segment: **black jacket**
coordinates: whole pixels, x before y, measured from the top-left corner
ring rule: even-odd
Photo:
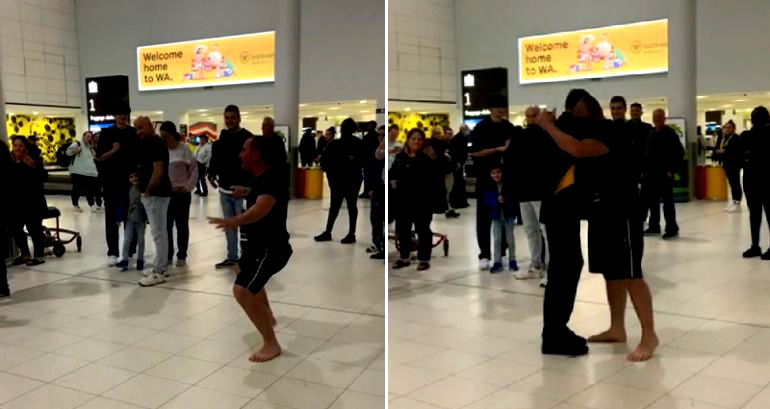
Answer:
[[[762,126],[760,127],[754,127],[750,130],[744,132],[741,136],[745,153],[744,177],[750,179],[756,178],[766,184],[767,177],[770,176],[770,126]]]
[[[208,171],[210,177],[216,176],[219,180],[219,186],[223,189],[230,190],[232,186],[243,185],[250,180],[249,176],[242,168],[242,163],[240,158],[240,154],[246,141],[253,136],[247,129],[241,129],[234,132],[224,129],[221,133],[219,139],[212,144],[212,155]]]
[[[452,163],[454,165],[453,168],[457,169],[457,165],[462,166],[466,163],[468,155],[468,137],[461,132],[454,136],[451,140],[449,150]]]
[[[35,214],[41,217],[46,210],[46,203],[43,186],[46,173],[44,168],[39,164],[33,168],[24,163],[18,163],[14,161],[10,165],[10,177],[8,177],[9,191],[9,209],[14,214]]]
[[[433,212],[441,198],[438,194],[438,186],[437,181],[441,173],[437,162],[424,153],[411,157],[405,152],[401,152],[396,157],[388,174],[389,180],[398,182],[394,194],[394,198],[398,211],[412,211]]]
[[[723,135],[719,135],[715,146],[715,150],[724,149],[724,152],[720,154],[715,153],[713,159],[723,163],[725,167],[737,168],[739,169],[743,167],[745,155],[742,138],[740,134],[735,133],[727,138]]]
[[[645,174],[654,177],[660,176],[668,172],[673,174],[679,170],[684,156],[684,149],[675,131],[668,126],[664,126],[660,131],[653,129],[648,139],[645,161]]]
[[[351,185],[362,182],[363,176],[362,171],[365,164],[363,141],[351,134],[352,135],[343,135],[341,138],[333,140],[327,145],[321,159],[321,166],[324,172],[326,172],[331,185]],[[371,160],[374,161],[374,152],[372,152]]]
[[[298,150],[299,150],[300,159],[302,164],[314,162],[313,161],[317,155],[316,149],[316,145],[315,134],[311,132],[312,133],[305,133],[301,139]]]
[[[645,161],[647,146],[647,140],[653,128],[651,124],[641,121],[631,120],[625,122],[627,137],[630,137],[632,145],[633,158],[639,176],[637,181],[641,181],[641,176],[644,170]]]

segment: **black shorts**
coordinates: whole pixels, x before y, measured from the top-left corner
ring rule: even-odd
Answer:
[[[264,246],[250,246],[246,248],[238,262],[240,270],[235,280],[235,285],[245,288],[254,295],[258,294],[265,286],[271,278],[286,266],[293,252],[291,245],[287,244],[283,246],[268,247]]]
[[[595,211],[589,216],[588,247],[589,271],[593,273],[602,273],[606,280],[642,279],[643,229],[638,217],[617,215],[599,214]]]

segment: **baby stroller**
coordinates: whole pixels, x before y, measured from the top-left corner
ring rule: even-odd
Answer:
[[[53,254],[57,257],[62,257],[66,251],[65,245],[75,241],[78,253],[82,251],[82,238],[79,232],[74,231],[61,228],[59,220],[61,213],[58,208],[49,206],[43,217],[44,220],[49,219],[55,219],[56,223],[56,227],[48,227],[44,226],[43,233],[43,240],[44,248],[52,247]]]

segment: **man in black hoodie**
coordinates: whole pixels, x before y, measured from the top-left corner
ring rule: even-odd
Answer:
[[[212,144],[212,155],[208,173],[209,180],[213,187],[219,189],[220,199],[224,217],[229,218],[237,216],[243,211],[244,199],[234,193],[232,186],[243,186],[248,181],[248,177],[242,169],[240,154],[246,141],[253,136],[249,131],[240,127],[241,119],[239,109],[236,105],[230,105],[225,108],[224,115],[226,129],[222,130],[219,139]],[[227,243],[227,258],[214,266],[217,268],[222,268],[235,266],[239,259],[239,235],[237,229],[225,231]]]
[[[746,151],[746,158],[743,181],[749,212],[752,245],[742,256],[748,258],[760,256],[764,260],[770,260],[770,250],[762,254],[759,244],[763,209],[770,225],[770,193],[766,183],[770,175],[770,114],[765,106],[758,106],[751,113],[752,129],[744,132],[741,137]]]
[[[369,121],[367,132],[363,138],[364,154],[364,192],[358,197],[362,199],[369,199],[369,192],[373,189],[372,182],[376,180],[377,176],[371,174],[374,163],[374,156],[376,151],[379,146],[379,135],[377,131],[377,121]]]
[[[660,203],[662,198],[664,217],[666,222],[665,233],[662,239],[669,239],[674,238],[678,235],[679,229],[676,219],[676,215],[673,194],[674,175],[680,167],[684,154],[684,149],[675,131],[665,124],[666,114],[662,109],[656,109],[653,114],[654,128],[649,137],[645,159],[643,184],[645,192],[646,202],[650,212],[649,227],[644,233],[648,235],[660,234]],[[642,220],[646,219],[646,208]]]
[[[362,171],[365,163],[363,141],[354,135],[358,124],[351,118],[346,118],[341,125],[341,138],[333,140],[328,144],[324,153],[321,157],[321,166],[327,176],[331,192],[331,200],[329,214],[325,231],[313,239],[319,242],[331,241],[333,228],[343,202],[346,200],[349,214],[349,233],[341,240],[341,244],[352,244],[356,242],[357,200],[362,181]],[[374,152],[372,152],[372,160],[374,160]]]

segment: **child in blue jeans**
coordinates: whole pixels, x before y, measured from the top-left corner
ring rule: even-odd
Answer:
[[[502,195],[503,181],[503,176],[501,168],[499,166],[492,169],[490,173],[491,177],[496,184],[494,190],[491,189],[484,192],[484,200],[485,204],[489,209],[492,221],[493,245],[493,265],[489,272],[494,273],[499,273],[503,271],[502,254],[503,236],[508,244],[509,264],[510,271],[518,271],[518,267],[515,255],[515,243],[513,234],[517,213],[515,207],[515,203],[507,203]]]
[[[144,268],[145,232],[148,218],[141,201],[141,193],[138,187],[139,179],[137,173],[131,173],[130,180],[132,185],[129,192],[129,202],[126,216],[124,240],[122,250],[122,259],[116,266],[122,271],[128,271],[130,257],[129,256],[130,244],[136,237],[137,249],[137,256],[136,269],[141,272]]]

